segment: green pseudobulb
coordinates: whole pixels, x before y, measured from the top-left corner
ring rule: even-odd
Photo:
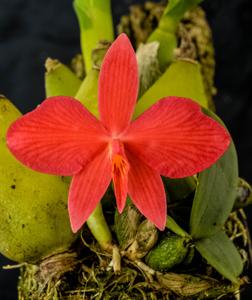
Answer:
[[[200,72],[200,66],[197,62],[189,60],[178,60],[173,63],[170,66],[166,71],[143,95],[139,100],[136,106],[134,114],[134,118],[136,118],[140,115],[159,100],[169,96],[184,97],[192,99],[200,105],[208,109],[208,101],[205,92],[203,80],[202,76]]]
[[[0,95],[0,191],[0,252],[12,260],[19,262],[36,262],[47,256],[67,249],[75,239],[77,237],[71,231],[67,209],[67,201],[69,185],[66,178],[42,174],[27,168],[17,161],[9,151],[6,145],[6,133],[10,124],[22,115],[9,100]]]
[[[190,252],[190,249],[187,237],[183,237],[173,234],[171,234],[161,239],[157,246],[152,249],[146,257],[145,260],[148,266],[149,266],[155,270],[162,271],[167,271],[180,264],[185,260],[187,256]]]

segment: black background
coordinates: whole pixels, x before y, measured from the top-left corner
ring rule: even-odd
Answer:
[[[47,57],[57,58],[67,64],[73,55],[80,52],[78,25],[72,7],[72,0],[0,0],[0,94],[4,94],[10,99],[24,112],[31,110],[44,99],[43,77],[44,73],[43,63]],[[218,89],[218,95],[216,99],[217,112],[226,123],[236,143],[239,158],[240,170],[240,175],[252,183],[252,138],[251,134],[252,110],[252,9],[249,0],[206,0],[203,5],[206,11],[213,32],[217,63],[216,76],[216,85]],[[8,271],[0,270],[0,300],[17,300],[16,289],[17,271]],[[115,24],[117,24],[121,15],[127,13],[128,4],[144,2],[129,0],[112,0]],[[243,295],[243,299],[252,300],[252,289],[248,289]],[[247,209],[248,217],[252,225],[252,209]],[[1,257],[0,267],[10,262]]]

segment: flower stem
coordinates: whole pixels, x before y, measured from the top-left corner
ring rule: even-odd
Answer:
[[[90,230],[97,241],[100,244],[101,248],[107,251],[111,252],[113,248],[112,243],[112,236],[110,230],[106,221],[103,213],[101,204],[98,204],[97,206],[87,221],[87,224]]]
[[[111,4],[110,0],[74,0],[74,8],[78,18],[80,28],[81,40],[81,46],[85,63],[86,73],[92,68],[93,63],[91,58],[93,49],[97,46],[97,43],[101,40],[107,40],[112,42],[114,38],[114,34],[112,17],[111,10]]]

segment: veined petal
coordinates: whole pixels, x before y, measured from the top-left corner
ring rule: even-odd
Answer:
[[[20,118],[11,125],[7,134],[7,142],[10,150],[18,160],[35,170],[51,174],[62,175],[72,175],[79,172],[83,166],[91,160],[95,154],[106,146],[105,138],[106,132],[103,126],[94,116],[90,114],[80,102],[70,97],[51,97],[46,100],[38,107],[33,111]]]
[[[174,97],[169,97],[159,101],[132,123],[125,135],[123,139],[127,148],[135,153],[151,166],[163,175],[172,178],[178,178],[190,176],[199,172],[212,165],[226,150],[230,143],[230,137],[226,129],[217,122],[202,113],[200,106],[190,99]]]
[[[77,232],[82,226],[88,218],[95,208],[105,193],[110,183],[111,179],[111,162],[109,156],[108,150],[106,149],[97,156],[90,163],[86,165],[82,171],[74,176],[71,183],[69,195],[69,200],[68,207],[70,218],[71,225],[73,232]]]
[[[160,176],[157,171],[156,171],[140,160],[138,157],[128,151],[126,152],[130,165],[128,184],[128,192],[134,204],[145,217],[156,225],[160,230],[164,230],[166,222],[167,211],[166,204],[166,196],[163,184]]]
[[[106,128],[114,135],[118,134],[126,128],[130,121],[134,110],[138,92],[138,74],[136,56],[129,40],[125,34],[121,34],[112,45],[109,49],[104,59],[101,70],[99,80],[99,106],[100,118]]]

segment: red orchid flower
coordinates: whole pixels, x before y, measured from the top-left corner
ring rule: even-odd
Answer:
[[[100,120],[96,119],[82,104],[73,98],[60,96],[48,98],[36,109],[20,118],[11,125],[8,131],[7,138],[8,146],[15,157],[27,166],[38,171],[56,175],[73,176],[69,193],[69,212],[72,229],[75,233],[81,227],[91,214],[106,191],[112,179],[119,213],[123,211],[128,194],[141,213],[162,231],[166,225],[166,197],[161,175],[173,178],[178,178],[190,176],[203,170],[215,162],[226,150],[230,142],[230,137],[226,130],[216,122],[202,113],[199,105],[187,98],[169,97],[160,100],[133,122],[131,120],[134,110],[138,93],[138,75],[136,57],[133,49],[126,35],[122,33],[112,45],[105,56],[99,79],[99,108]]]

